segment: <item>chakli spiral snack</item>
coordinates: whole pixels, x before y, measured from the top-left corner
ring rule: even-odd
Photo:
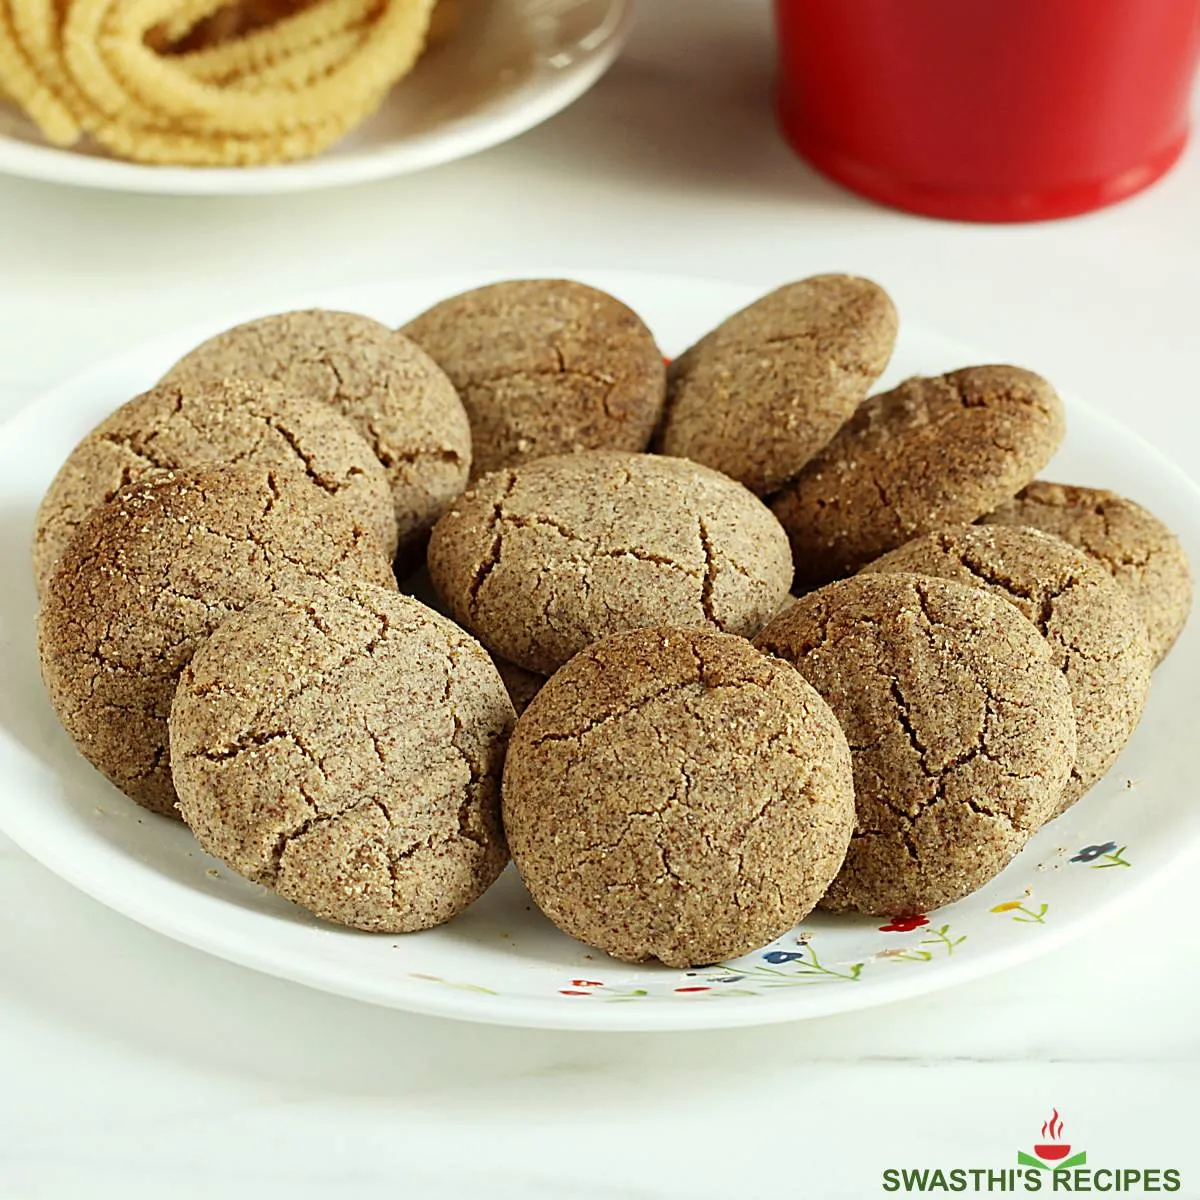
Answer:
[[[391,87],[411,69],[424,48],[435,0],[321,0],[310,4],[247,0],[256,10],[227,18],[228,0],[0,0],[0,87],[19,104],[54,145],[72,146],[86,133],[117,156],[141,162],[198,165],[250,165],[299,159],[321,152],[376,110]],[[212,22],[196,48],[167,53],[205,23]]]
[[[280,20],[312,5],[316,0],[235,0],[207,17],[193,23],[186,6],[181,5],[164,24],[153,29],[147,35],[147,43],[159,51],[180,54],[205,48],[246,34]]]

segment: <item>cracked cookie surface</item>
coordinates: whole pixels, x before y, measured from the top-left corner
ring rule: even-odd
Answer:
[[[964,368],[938,377],[911,379],[888,392],[867,399],[822,452],[771,503],[791,539],[798,584],[821,584],[848,573],[916,536],[948,524],[973,521],[1014,496],[1048,462],[1065,434],[1065,417],[1060,399],[1044,379],[1011,365]]]
[[[607,293],[570,280],[513,280],[478,288],[444,300],[403,326],[400,331],[425,349],[451,378],[469,415],[475,452],[472,479],[535,458],[592,449],[644,451],[660,416],[665,392],[665,367],[654,337],[638,315]]]
[[[771,493],[793,478],[854,412],[890,359],[898,328],[897,312],[885,291],[869,280],[849,275],[821,275],[780,287],[732,316],[674,360],[669,367],[666,413],[654,444],[664,453],[693,459],[733,477],[759,495]]]
[[[471,465],[471,434],[466,412],[448,377],[420,347],[379,322],[357,314],[327,310],[301,310],[258,319],[233,328],[206,341],[175,364],[161,382],[181,383],[224,378],[271,379],[302,395],[331,405],[348,418],[370,446],[388,474],[395,510],[401,559],[406,561],[419,550],[426,534],[445,508],[465,488]]]
[[[1057,536],[1088,554],[1108,570],[1132,602],[1146,626],[1155,663],[1160,663],[1170,650],[1186,622],[1192,602],[1192,581],[1188,560],[1179,539],[1158,518],[1138,504],[1110,491],[1038,480],[1028,485],[1012,500],[980,519],[980,523],[1032,527]]]
[[[37,513],[33,550],[35,578],[40,592],[76,528],[94,507],[107,502],[123,488],[158,471],[242,463],[290,470],[310,480],[324,497],[375,532],[383,550],[391,556],[396,550],[396,523],[386,474],[368,445],[348,421],[332,409],[268,381],[230,380],[216,382],[159,386],[128,401],[91,431],[73,450],[54,479]]]
[[[903,571],[941,577],[987,590],[1016,606],[1046,638],[1055,662],[1069,684],[1078,730],[1078,758],[1057,811],[1064,811],[1107,772],[1139,722],[1150,684],[1151,655],[1144,627],[1131,602],[1109,574],[1087,555],[1059,538],[1034,529],[999,526],[960,525],[926,535],[871,563],[866,572]]]
[[[168,750],[167,719],[178,676],[198,646],[225,616],[278,589],[297,590],[322,577],[395,586],[390,564],[371,533],[340,511],[316,504],[310,483],[294,473],[243,466],[170,473],[122,490],[109,504],[94,510],[79,527],[50,578],[38,616],[38,648],[43,678],[57,715],[83,755],[115,785],[144,807],[177,817]]]
[[[763,626],[787,596],[792,570],[786,535],[765,505],[735,481],[687,460],[614,452],[595,451],[539,460],[492,474],[472,487],[434,529],[427,560],[432,581],[456,621],[476,634],[491,651],[531,671],[549,675],[579,650],[609,634],[652,625],[703,626],[748,636]]]
[[[907,574],[865,574],[827,586],[797,600],[756,638],[757,647],[793,664],[828,702],[848,738],[854,770],[856,827],[843,868],[822,901],[822,907],[889,916],[923,913],[971,893],[998,874],[1053,812],[1067,783],[1076,751],[1075,721],[1069,690],[1044,637],[1011,604],[980,589],[941,579]]]
[[[338,591],[318,586],[301,595],[277,594],[225,619],[183,670],[170,715],[171,755],[181,814],[204,848],[244,875],[326,919],[368,931],[407,932],[443,924],[482,894],[501,872],[508,857],[500,822],[500,780],[506,741],[515,717],[502,683],[486,653],[469,635],[416,600],[386,589],[366,586]]]
[[[549,680],[516,724],[504,773],[503,812],[514,860],[538,906],[564,931],[625,961],[656,959],[676,968],[716,962],[748,953],[789,930],[813,908],[842,863],[854,821],[850,758],[845,739],[830,709],[791,667],[763,656],[741,638],[707,631],[659,628],[619,634],[584,650]]]

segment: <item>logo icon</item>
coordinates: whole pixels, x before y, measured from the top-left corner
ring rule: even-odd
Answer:
[[[1042,1141],[1035,1143],[1033,1156],[1022,1151],[1018,1151],[1017,1160],[1020,1165],[1045,1170],[1057,1170],[1077,1167],[1086,1163],[1086,1152],[1080,1152],[1071,1157],[1071,1144],[1062,1140],[1064,1124],[1055,1107],[1049,1120],[1043,1123],[1041,1130]]]

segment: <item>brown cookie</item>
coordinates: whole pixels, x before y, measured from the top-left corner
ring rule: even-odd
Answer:
[[[760,654],[741,638],[704,631],[657,628],[621,634],[589,647],[552,677],[516,725],[504,770],[503,815],[515,863],[538,906],[564,931],[625,961],[658,960],[678,968],[722,961],[748,953],[790,929],[812,909],[842,864],[854,821],[850,758],[845,738],[829,708],[795,671]]]
[[[493,474],[472,487],[435,527],[427,555],[431,579],[454,619],[476,634],[491,651],[535,673],[550,674],[580,650],[610,633],[667,623],[752,635],[772,616],[786,595],[792,572],[786,537],[766,506],[735,481],[690,461],[656,456],[594,451],[540,460]]]
[[[1151,657],[1144,627],[1133,606],[1109,574],[1085,554],[1056,537],[1032,529],[960,525],[922,536],[867,566],[867,572],[911,572],[950,579],[987,590],[1015,605],[1045,636],[1056,664],[1068,682],[1078,728],[1078,758],[1055,815],[1070,806],[1109,769],[1139,721],[1149,688]]]
[[[370,931],[407,932],[442,924],[471,903],[496,879],[508,859],[498,811],[504,747],[514,719],[503,685],[483,649],[455,625],[413,599],[373,585],[338,591],[319,585],[302,596],[278,594],[223,620],[182,671],[170,713],[171,763],[182,815],[204,848],[242,874],[328,920]]]
[[[546,682],[546,676],[526,669],[499,656],[493,656],[493,662],[504,684],[517,715],[521,715]]]
[[[771,504],[790,536],[799,584],[822,583],[848,573],[918,535],[948,524],[973,521],[1008,499],[1033,478],[1054,453],[1066,430],[1062,402],[1047,382],[1031,372],[1007,365],[966,368],[940,377],[911,379],[889,392],[867,399],[829,444]]]
[[[130,400],[89,433],[73,450],[49,488],[37,515],[33,552],[35,577],[40,591],[77,527],[94,507],[111,499],[122,488],[159,470],[189,469],[226,463],[269,467],[293,471],[311,481],[327,501],[345,508],[350,517],[373,531],[389,557],[396,550],[396,523],[386,474],[369,446],[346,419],[330,408],[268,381],[226,380],[220,382],[160,386]]]
[[[47,583],[37,624],[42,674],[54,709],[82,754],[128,796],[153,811],[176,816],[167,745],[167,719],[178,676],[198,646],[225,616],[277,590],[298,590],[323,577],[395,586],[391,567],[372,534],[342,512],[319,504],[310,483],[294,472],[241,466],[172,473],[126,488],[83,520]]]
[[[471,464],[470,428],[464,408],[446,374],[417,345],[368,317],[339,311],[305,310],[266,317],[233,328],[201,344],[172,367],[162,382],[180,383],[235,377],[273,380],[302,395],[332,405],[356,426],[388,473],[395,508],[401,559],[408,560],[419,550],[428,531],[447,506],[465,487]]]
[[[665,389],[665,366],[652,334],[638,315],[609,294],[570,280],[514,280],[478,288],[444,300],[402,327],[401,332],[422,346],[450,376],[469,414],[475,452],[472,479],[531,459],[591,449],[645,450],[661,413]]]
[[[1044,638],[1013,606],[982,590],[935,578],[899,574],[863,575],[830,585],[801,599],[768,625],[755,645],[792,663],[829,703],[847,736],[853,762],[857,819],[846,862],[821,905],[891,917],[925,912],[979,889],[1001,871],[1056,808],[1074,761],[1077,735],[1069,690]]]
[[[852,275],[820,275],[781,287],[734,314],[669,365],[666,415],[654,443],[662,453],[690,458],[731,476],[761,496],[773,492],[794,477],[852,415],[890,360],[899,321],[892,301],[878,284]]]
[[[1137,503],[1104,490],[1034,480],[1012,500],[980,519],[980,523],[1032,527],[1057,536],[1088,554],[1109,571],[1131,601],[1146,625],[1155,666],[1165,658],[1186,622],[1192,602],[1192,583],[1188,561],[1180,541],[1160,520]]]

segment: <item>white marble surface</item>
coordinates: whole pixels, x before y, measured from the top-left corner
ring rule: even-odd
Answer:
[[[885,1166],[1009,1163],[1053,1104],[1067,1115],[1074,1138],[1126,1163],[1182,1167],[1185,1195],[1200,1196],[1200,1153],[1190,1132],[1200,1045],[1194,1013],[1200,973],[1192,879],[1181,878],[1078,944],[1016,972],[905,1006],[783,1028],[688,1036],[581,1036],[467,1027],[370,1008],[296,988],[208,958],[135,926],[69,889],[0,837],[0,1196],[3,1200],[374,1197],[870,1197]],[[1200,473],[1199,336],[1200,146],[1157,189],[1115,210],[1067,223],[995,229],[935,223],[874,209],[815,177],[787,153],[769,123],[771,55],[766,6],[758,0],[642,0],[635,40],[609,78],[568,113],[509,146],[426,175],[349,191],[279,199],[192,201],[81,193],[0,179],[0,416],[95,358],[223,308],[357,280],[477,267],[615,266],[684,271],[768,283],[826,268],[868,272],[890,287],[907,319],[1044,371]]]

